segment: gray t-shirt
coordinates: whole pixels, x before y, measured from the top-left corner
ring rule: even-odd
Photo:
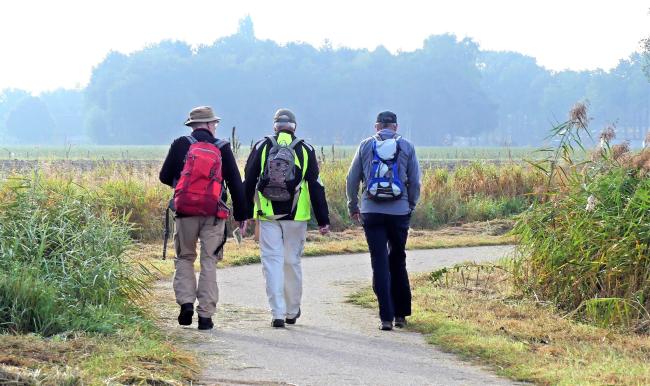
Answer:
[[[406,139],[400,138],[398,142],[399,149],[398,162],[399,173],[405,190],[399,200],[379,202],[368,198],[367,189],[367,184],[372,171],[373,152],[372,145],[375,137],[369,137],[361,142],[352,162],[347,176],[346,187],[349,213],[379,213],[395,215],[402,215],[409,214],[415,207],[420,197],[420,170],[414,146]],[[390,129],[382,129],[378,133],[382,139],[393,138],[398,134]],[[361,205],[359,209],[359,184],[362,185]]]

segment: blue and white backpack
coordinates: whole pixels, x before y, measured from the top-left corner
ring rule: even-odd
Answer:
[[[372,149],[373,156],[372,163],[372,171],[367,186],[368,197],[376,201],[389,201],[396,200],[400,198],[404,189],[404,185],[400,178],[398,157],[400,152],[399,145],[399,140],[402,136],[397,136],[383,140],[379,136],[375,136],[373,140]]]

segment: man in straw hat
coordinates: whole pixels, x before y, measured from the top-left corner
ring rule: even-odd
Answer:
[[[162,167],[159,178],[161,182],[175,188],[174,202],[176,209],[174,243],[176,254],[173,286],[177,302],[180,306],[179,325],[191,325],[194,311],[194,303],[198,299],[198,329],[203,330],[213,329],[212,316],[215,312],[218,299],[218,288],[216,278],[216,266],[226,235],[226,221],[229,211],[225,205],[226,191],[223,186],[224,181],[227,185],[233,203],[235,220],[240,221],[240,226],[245,232],[247,211],[242,181],[237,164],[230,145],[227,141],[216,138],[215,131],[220,120],[209,106],[201,106],[191,110],[184,124],[192,129],[191,135],[179,137],[173,141]],[[197,286],[194,268],[194,262],[197,256],[196,245],[200,239],[200,272]]]
[[[285,327],[285,323],[294,325],[301,314],[302,278],[301,261],[307,230],[307,223],[310,219],[310,204],[313,209],[321,234],[327,234],[329,230],[329,216],[324,187],[320,180],[317,160],[314,148],[296,136],[296,117],[289,109],[279,109],[274,116],[273,123],[274,133],[257,142],[250,154],[245,167],[245,186],[249,215],[259,220],[259,239],[263,271],[266,281],[266,290],[272,314],[272,327]]]

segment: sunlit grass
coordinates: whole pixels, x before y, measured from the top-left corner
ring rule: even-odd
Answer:
[[[540,173],[528,167],[510,163],[498,166],[489,163],[475,162],[449,170],[442,168],[424,168],[420,202],[412,217],[411,224],[413,228],[432,229],[448,224],[490,220],[508,217],[523,211],[539,196],[535,194],[544,181]],[[158,181],[159,164],[145,163],[91,163],[85,166],[44,162],[36,165],[36,169],[42,178],[57,184],[75,183],[97,195],[100,204],[115,214],[127,216],[132,225],[131,234],[135,240],[144,241],[160,240],[163,233],[163,214],[173,190]],[[348,229],[354,226],[348,215],[345,181],[349,160],[332,162],[328,161],[320,165],[322,180],[325,184],[332,228],[336,231]],[[0,175],[12,173],[6,169]],[[20,174],[30,173],[23,169]]]
[[[195,355],[180,349],[176,339],[150,326],[134,325],[110,336],[79,333],[57,336],[48,339],[35,335],[0,335],[0,384],[33,384],[56,385],[101,384],[140,384],[183,385],[197,379],[199,368]]]
[[[435,231],[427,230],[410,230],[407,249],[427,249],[461,247],[514,244],[517,240],[507,234],[512,225],[512,221],[496,221],[491,223],[473,223],[456,227],[446,227]],[[304,256],[317,256],[353,253],[368,253],[367,243],[362,230],[357,228],[322,236],[316,231],[310,231],[305,246]],[[171,277],[174,271],[173,256],[173,249],[168,249],[171,253],[167,260],[162,260],[162,244],[149,244],[138,244],[130,253],[131,257],[136,261],[145,262],[153,267],[152,271],[165,278]],[[224,267],[260,263],[259,247],[251,237],[243,240],[242,244],[238,245],[231,239],[226,244],[224,250],[224,258],[217,266]],[[199,270],[199,258],[197,258],[194,269]]]
[[[487,283],[487,269],[482,273],[478,282],[471,279],[477,274],[475,270],[465,270],[463,279],[460,273],[451,269],[449,274],[455,278],[435,282],[431,279],[433,275],[422,275],[412,279],[413,295],[413,314],[409,319],[409,329],[423,333],[428,342],[475,362],[488,365],[499,374],[518,380],[547,385],[591,385],[612,384],[633,385],[648,384],[650,380],[650,336],[625,334],[573,321],[549,304],[532,301],[517,295],[500,270],[491,272]],[[376,299],[371,287],[351,295],[350,302],[367,307],[376,308]]]
[[[521,241],[513,267],[515,282],[524,293],[552,302],[572,315],[606,327],[625,328],[639,332],[648,332],[650,324],[650,210],[650,147],[633,153],[626,143],[609,146],[616,132],[610,127],[601,133],[601,146],[593,151],[588,162],[576,156],[576,150],[582,148],[582,139],[587,133],[586,125],[588,121],[585,105],[578,104],[570,113],[572,119],[552,129],[558,144],[557,148],[547,149],[548,159],[536,166],[543,170],[549,183],[548,192],[521,216],[515,230]]]
[[[68,181],[36,177],[13,179],[0,182],[0,384],[100,384],[127,383],[184,384],[194,378],[196,368],[193,356],[173,346],[173,339],[156,330],[150,309],[144,306],[151,303],[150,287],[155,278],[143,264],[130,258],[125,252],[131,248],[130,227],[124,218],[103,205],[104,198],[94,191]]]

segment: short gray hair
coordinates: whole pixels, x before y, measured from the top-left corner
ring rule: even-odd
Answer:
[[[207,128],[208,126],[208,122],[193,122],[188,125],[194,129],[203,128]]]
[[[289,129],[293,131],[295,131],[296,127],[296,124],[292,122],[275,122],[274,124],[274,128],[275,130],[279,130],[284,128]]]

